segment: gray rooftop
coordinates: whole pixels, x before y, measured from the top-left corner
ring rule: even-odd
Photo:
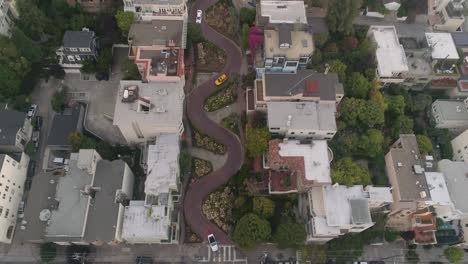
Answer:
[[[465,214],[468,214],[467,192],[468,188],[468,163],[460,161],[456,162],[445,159],[438,162],[439,169],[444,175],[448,191],[455,208]]]
[[[437,113],[440,115],[443,120],[461,120],[465,121],[468,120],[468,113],[467,108],[464,102],[463,101],[455,100],[445,100],[439,99],[435,101],[434,100],[433,107],[437,108]]]
[[[282,24],[278,25],[278,36],[279,44],[284,44],[286,43],[291,45],[291,37],[292,25],[288,24]]]
[[[468,45],[468,33],[466,32],[452,32],[451,34],[455,44],[458,47],[467,47]]]
[[[97,191],[94,199],[89,209],[84,240],[87,241],[112,241],[115,237],[119,208],[120,204],[115,202],[116,195],[116,191],[122,188],[122,183],[126,165],[124,161],[120,160],[109,161],[105,160],[102,160],[98,162],[96,169],[96,175],[94,180],[93,187],[101,188],[101,190]]]
[[[343,87],[341,83],[340,84],[336,73],[327,73],[329,74],[318,73],[312,70],[299,70],[296,74],[290,73],[268,72],[264,74],[265,96],[291,96],[301,94],[305,97],[318,97],[322,100],[336,100],[336,94],[338,93],[343,94]]]
[[[26,113],[21,112],[13,110],[0,110],[0,145],[8,145],[15,144],[16,140],[16,135],[19,129],[23,127],[25,122],[26,117]]]
[[[79,123],[80,117],[83,113],[83,109],[80,105],[76,105],[76,106],[72,108],[68,108],[62,113],[55,113],[54,117],[47,144],[50,146],[69,146],[69,135],[74,132],[79,131],[81,126]]]
[[[132,45],[137,46],[149,46],[158,45],[169,46],[169,42],[173,42],[175,47],[182,47],[183,43],[184,34],[183,33],[183,20],[153,20],[149,22],[140,22],[132,24],[128,36],[129,40],[132,39]]]
[[[63,47],[80,48],[90,48],[91,46],[92,41],[95,37],[95,33],[92,31],[66,31],[63,37]]]
[[[328,33],[328,27],[326,21],[326,19],[321,17],[309,17],[307,18],[308,22],[308,27],[310,32],[315,34],[318,33]]]
[[[268,122],[269,127],[286,127],[289,119],[289,128],[293,130],[313,130],[332,131],[336,131],[336,123],[335,116],[336,108],[335,104],[310,102],[267,102]]]
[[[352,223],[355,224],[364,224],[371,223],[372,221],[368,203],[367,199],[361,198],[357,198],[359,199],[350,199],[349,201],[351,209],[352,214],[351,212]]]
[[[424,173],[415,173],[414,166],[416,165],[426,169],[424,161],[421,156],[415,134],[401,134],[399,140],[393,144],[387,155],[391,155],[393,164],[386,164],[386,166],[392,166],[396,172],[397,186],[393,186],[393,188],[398,188],[400,192],[400,200],[409,200],[413,201],[426,200],[430,200],[430,194]],[[427,193],[425,198],[421,198],[421,192]]]

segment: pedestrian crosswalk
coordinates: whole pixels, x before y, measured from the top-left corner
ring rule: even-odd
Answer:
[[[198,260],[198,262],[209,263],[247,263],[247,258],[240,253],[236,248],[235,246],[229,245],[219,245],[219,250],[216,252],[212,252],[210,246],[207,246],[207,256],[202,258]]]

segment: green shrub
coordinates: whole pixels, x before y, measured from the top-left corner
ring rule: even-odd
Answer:
[[[40,245],[40,255],[42,262],[48,263],[52,262],[55,258],[57,253],[57,249],[54,243],[45,243]]]

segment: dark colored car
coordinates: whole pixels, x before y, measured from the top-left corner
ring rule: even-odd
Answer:
[[[32,178],[35,174],[35,172],[36,162],[34,160],[30,160],[28,168],[27,175],[28,178]]]
[[[135,262],[135,264],[153,264],[153,259],[151,257],[143,256],[137,256]]]
[[[41,130],[42,126],[43,120],[42,116],[36,116],[35,119],[35,129],[39,131]]]

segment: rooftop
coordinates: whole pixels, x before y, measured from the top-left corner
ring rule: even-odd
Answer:
[[[437,172],[425,172],[425,176],[432,202],[439,205],[450,205],[452,204],[447,186],[445,182],[444,175],[443,173]]]
[[[450,195],[452,201],[456,209],[461,211],[461,212],[468,215],[468,204],[466,201],[466,193],[468,189],[468,163],[459,161],[452,161],[444,159],[444,160],[439,161],[438,166],[440,171],[444,174],[445,178],[445,182]]]
[[[177,48],[173,49],[165,49],[161,50],[153,49],[139,49],[136,60],[137,63],[142,63],[149,68],[149,74],[153,76],[159,76],[157,75],[168,76],[177,76],[184,73],[178,72],[183,70],[179,64],[183,58],[183,53],[180,49]]]
[[[454,42],[450,33],[425,33],[427,42],[429,47],[432,51],[432,59],[451,59],[455,60],[460,59]]]
[[[448,100],[438,99],[433,102],[433,110],[435,106],[435,108],[437,112],[437,114],[441,116],[443,120],[468,120],[468,113],[466,105],[463,101],[457,100]]]
[[[368,194],[369,198],[369,201],[389,203],[393,202],[393,199],[392,194],[388,187],[382,187],[366,186],[365,190]]]
[[[16,135],[20,128],[24,127],[26,117],[26,113],[21,112],[13,110],[0,110],[0,145],[6,145],[15,144],[16,140]]]
[[[452,32],[451,34],[455,45],[458,47],[467,47],[468,45],[468,32]]]
[[[282,56],[291,59],[303,57],[309,57],[313,53],[314,49],[312,34],[308,32],[304,31],[288,31],[284,33],[289,36],[289,48],[280,47],[280,44],[286,43],[280,39],[280,34],[279,30],[265,30],[264,33],[265,37],[264,40],[264,44],[265,58],[281,57]]]
[[[399,42],[398,37],[394,26],[371,26],[369,30],[372,34],[373,38],[377,45],[376,54],[378,66],[378,71],[381,77],[390,77],[394,76],[394,73],[408,72],[408,64],[403,46]]]
[[[427,167],[421,157],[416,138],[416,136],[412,134],[402,134],[397,142],[394,143],[390,149],[387,155],[390,155],[392,159],[392,164],[386,164],[387,167],[391,167],[396,173],[396,186],[392,188],[398,188],[401,197],[396,197],[396,202],[400,200],[430,200],[430,195],[425,176],[424,175],[424,171],[429,168]]]
[[[337,130],[335,117],[336,107],[334,104],[311,102],[267,102],[268,122],[269,127],[287,127],[293,130],[310,130],[333,131]]]
[[[139,239],[140,240],[151,240],[158,239],[165,240],[169,239],[169,229],[171,222],[166,206],[158,205],[154,205],[150,207],[144,206],[144,201],[130,201],[130,205],[125,207],[123,226],[122,231],[122,238],[125,240]]]
[[[264,73],[265,96],[292,96],[300,94],[304,97],[318,97],[322,100],[336,100],[336,94],[343,94],[343,85],[339,82],[337,74],[333,73],[324,74],[322,73],[318,73],[312,70],[298,70],[296,74],[289,73],[269,72]]]
[[[81,130],[80,118],[84,113],[83,108],[79,105],[77,105],[72,108],[67,108],[61,113],[57,113],[55,114],[48,138],[47,144],[54,146],[69,146],[69,135],[74,132]]]
[[[136,46],[155,46],[155,45],[171,47],[182,47],[184,42],[183,26],[184,20],[153,20],[149,22],[143,22],[133,23],[129,31],[128,36],[129,41],[131,41],[131,45]]]
[[[304,1],[282,1],[260,0],[260,6],[261,16],[269,18],[269,23],[275,24],[286,23],[290,24],[295,23],[307,24],[307,20],[306,15]]]
[[[148,155],[146,165],[147,175],[145,183],[145,194],[157,196],[162,193],[170,193],[171,190],[178,190],[178,174],[179,138],[179,134],[162,134],[156,137],[156,142],[153,144],[148,146]]]
[[[93,40],[96,34],[92,31],[71,31],[67,30],[64,35],[63,38],[63,47],[68,48],[90,48]]]

